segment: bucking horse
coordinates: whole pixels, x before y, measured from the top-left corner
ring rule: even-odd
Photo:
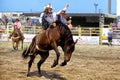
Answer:
[[[64,66],[65,66],[70,59],[72,54],[75,49],[75,44],[77,43],[77,39],[75,42],[73,39],[72,33],[71,32],[67,25],[65,25],[58,21],[54,22],[56,23],[56,26],[51,25],[50,28],[46,29],[48,30],[43,31],[35,36],[32,40],[31,44],[30,44],[29,48],[26,48],[23,52],[22,54],[23,58],[28,58],[26,57],[30,56],[30,61],[28,63],[28,72],[27,76],[30,76],[30,69],[35,58],[38,54],[42,57],[41,58],[37,65],[39,75],[42,76],[41,71],[41,66],[45,61],[48,58],[49,54],[49,50],[53,50],[52,49],[55,51],[56,55],[56,56],[52,65],[51,68],[56,67],[54,66],[58,65],[60,54],[59,49],[58,51],[58,47],[59,45],[62,49],[64,53],[64,61],[59,65]]]

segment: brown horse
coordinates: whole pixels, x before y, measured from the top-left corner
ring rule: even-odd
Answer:
[[[41,58],[37,65],[38,69],[38,73],[39,73],[41,77],[41,70],[40,68],[42,64],[46,60],[49,55],[49,50],[53,50],[52,49],[56,52],[56,59],[55,57],[54,62],[52,66],[51,66],[52,68],[56,66],[58,64],[59,60],[60,53],[57,47],[60,46],[61,46],[61,47],[64,52],[64,60],[61,64],[61,66],[63,66],[67,64],[67,63],[70,59],[73,52],[75,48],[75,44],[77,41],[77,39],[75,43],[73,40],[73,39],[70,29],[69,30],[68,26],[65,25],[60,22],[57,22],[56,20],[56,26],[53,28],[49,28],[46,30],[37,35],[33,38],[32,42],[29,47],[29,48],[24,50],[22,54],[23,58],[27,58],[30,54],[30,61],[28,63],[28,72],[27,76],[30,76],[30,69],[32,65],[32,63],[34,60],[37,54],[38,54],[42,57]],[[49,26],[52,27],[52,26],[53,25]]]
[[[18,50],[18,46],[20,41],[21,41],[21,49],[23,49],[23,42],[24,38],[23,40],[22,36],[20,36],[20,34],[17,28],[14,26],[14,29],[11,36],[12,40],[12,45],[14,50]]]

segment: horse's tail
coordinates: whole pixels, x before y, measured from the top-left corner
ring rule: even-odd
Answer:
[[[33,52],[34,47],[35,45],[34,41],[36,40],[36,35],[32,40],[32,42],[29,47],[30,48],[27,48],[23,51],[22,56],[25,60],[29,55],[29,53]]]
[[[25,60],[29,55],[32,44],[30,44],[29,48],[27,48],[23,51],[22,56]]]

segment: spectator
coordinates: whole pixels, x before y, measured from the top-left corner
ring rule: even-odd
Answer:
[[[116,24],[114,23],[110,23],[110,27],[114,30],[116,29]]]
[[[8,19],[6,15],[5,14],[2,18],[3,25],[4,24],[7,28]]]
[[[120,18],[117,25],[118,29],[120,29]]]
[[[108,33],[108,45],[110,46],[111,45],[112,47],[112,38],[113,30],[111,28]]]
[[[32,20],[29,18],[27,18],[27,26],[32,26]]]

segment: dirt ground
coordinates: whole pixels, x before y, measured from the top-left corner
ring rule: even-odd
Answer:
[[[21,57],[22,51],[19,47],[19,50],[17,51],[13,50],[11,42],[0,42],[0,80],[120,80],[120,46],[115,46],[99,45],[76,45],[76,48],[74,52],[70,61],[66,66],[62,67],[59,65],[58,64],[55,68],[51,68],[51,66],[54,60],[55,55],[54,51],[50,51],[50,55],[46,61],[42,66],[41,68],[42,70],[42,77],[39,77],[37,71],[37,63],[39,60],[39,54],[36,58],[32,66],[31,71],[31,76],[29,77],[25,76],[27,75],[27,63],[29,60],[29,58],[25,60]],[[59,64],[63,61],[63,53],[61,50],[61,48],[59,48],[59,49],[61,53]],[[25,43],[24,45],[26,48],[29,44],[30,43]]]

